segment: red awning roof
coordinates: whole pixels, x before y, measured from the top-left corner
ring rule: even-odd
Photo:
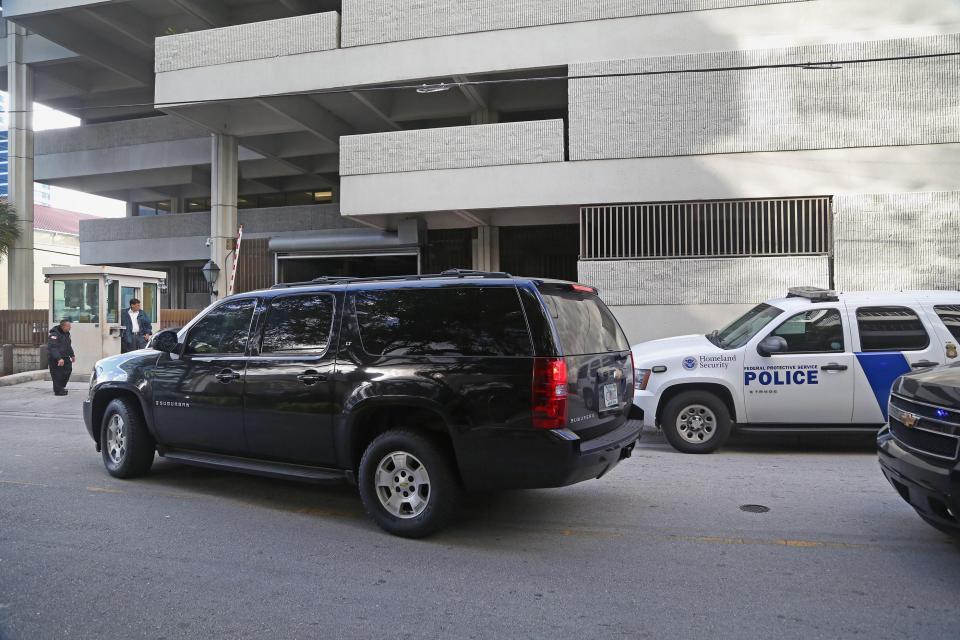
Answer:
[[[34,205],[34,228],[38,230],[75,235],[79,235],[79,221],[84,220],[101,219],[97,216],[40,205]]]

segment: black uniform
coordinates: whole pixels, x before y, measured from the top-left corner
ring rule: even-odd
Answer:
[[[54,392],[59,395],[64,394],[66,385],[72,373],[72,364],[71,360],[75,355],[72,345],[70,333],[63,331],[58,324],[49,331],[47,344],[49,369],[51,374]],[[63,365],[58,367],[58,361],[63,359]]]

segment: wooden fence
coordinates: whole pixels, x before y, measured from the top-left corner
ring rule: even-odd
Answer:
[[[161,330],[181,327],[185,325],[197,315],[202,310],[196,309],[160,309],[159,329],[154,330]]]
[[[0,345],[11,344],[18,346],[41,346],[45,344],[48,331],[48,310],[41,309],[39,310],[0,310]]]

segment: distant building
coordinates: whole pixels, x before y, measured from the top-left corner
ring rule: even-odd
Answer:
[[[54,266],[76,266],[80,264],[79,251],[79,224],[81,220],[96,220],[97,216],[39,205],[34,206],[34,266],[36,274],[41,274],[36,280],[34,292],[34,309],[46,309],[49,302],[48,288],[42,278],[42,268]],[[0,264],[0,309],[6,308],[7,265],[4,259]]]

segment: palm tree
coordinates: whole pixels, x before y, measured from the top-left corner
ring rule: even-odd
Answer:
[[[7,200],[0,200],[0,258],[4,257],[20,236],[20,226],[14,209]]]

